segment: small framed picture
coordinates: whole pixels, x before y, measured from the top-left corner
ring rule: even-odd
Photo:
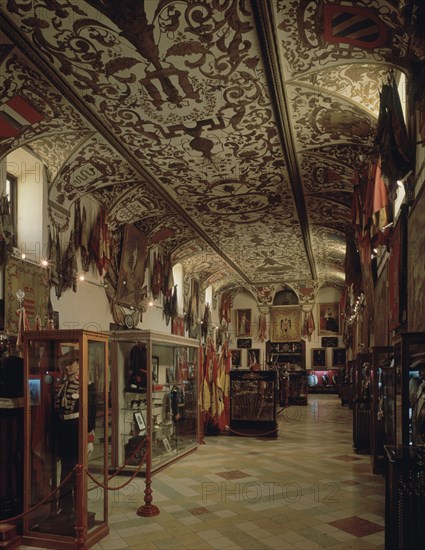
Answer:
[[[139,430],[140,431],[145,430],[146,428],[146,426],[144,418],[141,412],[140,411],[135,413],[134,414],[134,419],[136,423]]]
[[[329,347],[331,348],[339,346],[338,345],[338,337],[322,337],[321,339],[321,343],[322,347],[326,348]]]
[[[313,368],[324,367],[326,366],[326,349],[322,348],[315,348],[317,349],[312,349],[312,366]]]
[[[158,383],[159,369],[159,357],[157,356],[152,356],[152,383],[154,384]]]
[[[332,350],[333,356],[332,366],[345,366],[346,358],[346,349],[344,348],[336,348]]]
[[[40,379],[36,378],[35,379],[31,379],[27,382],[29,382],[29,386],[30,404],[32,406],[36,405],[40,405],[41,401],[41,383]]]
[[[164,448],[166,452],[171,452],[172,450],[171,445],[168,439],[169,438],[163,438],[162,441]]]
[[[175,371],[173,367],[167,367],[166,370],[166,380],[167,384],[174,384],[176,380],[175,377]]]
[[[246,349],[250,349],[252,345],[252,340],[249,338],[238,338],[237,341],[237,347],[239,348]]]
[[[234,350],[230,350],[230,351],[232,358],[231,357],[232,362],[232,366],[235,368],[240,368],[241,366],[241,350],[233,349]]]

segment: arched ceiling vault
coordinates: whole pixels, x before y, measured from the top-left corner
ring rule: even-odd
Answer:
[[[246,0],[160,0],[153,2],[124,0],[8,0],[0,4],[1,117],[4,123],[0,144],[0,157],[21,146],[29,147],[48,168],[50,222],[65,230],[74,200],[87,195],[107,206],[112,229],[129,222],[148,234],[150,245],[163,245],[186,270],[217,290],[232,285],[255,287],[286,283],[302,285],[305,281],[340,285],[344,277],[345,233],[349,224],[354,169],[371,150],[379,108],[379,91],[390,70],[408,71],[407,35],[399,23],[396,1]]]

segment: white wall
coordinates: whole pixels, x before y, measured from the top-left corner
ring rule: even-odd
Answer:
[[[18,178],[18,188],[17,245],[21,253],[25,253],[27,258],[38,263],[46,252],[43,246],[45,234],[45,227],[43,223],[43,214],[46,210],[47,200],[47,185],[43,163],[24,149],[20,148],[7,156],[6,167],[7,171]]]

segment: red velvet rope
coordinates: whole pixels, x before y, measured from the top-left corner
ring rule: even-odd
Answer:
[[[249,434],[241,432],[239,432],[233,429],[226,425],[225,430],[227,432],[231,432],[231,433],[239,436],[248,437],[263,437],[267,436],[271,434],[277,433],[277,428],[266,432],[261,432],[254,434]],[[216,426],[217,424],[217,419],[209,413],[210,412],[203,410],[205,411],[200,411],[210,417],[215,423]],[[204,435],[205,433],[205,421],[204,423]]]
[[[30,514],[55,495],[61,487],[64,484],[69,480],[77,468],[77,464],[73,469],[53,491],[29,510],[13,517],[2,520],[0,520],[0,524],[14,522]],[[123,485],[113,488],[100,483],[86,470],[87,475],[89,476],[96,485],[108,490],[118,490],[129,484],[139,472],[142,466],[145,461],[148,450],[147,448],[133,475]],[[146,443],[146,439],[141,441],[134,451],[127,460],[117,471],[108,478],[108,481],[120,473],[128,463],[142,447]]]
[[[63,484],[67,482],[74,472],[77,467],[76,465],[73,469],[55,489],[48,495],[38,503],[29,510],[11,518],[3,519],[5,520],[0,520],[0,524],[3,523],[9,523],[15,521],[24,517],[28,515],[38,508],[52,497],[54,496]]]

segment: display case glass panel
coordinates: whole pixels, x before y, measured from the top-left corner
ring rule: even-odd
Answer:
[[[107,393],[108,375],[106,371],[108,348],[106,335],[84,331],[29,331],[24,334],[25,393],[24,397],[25,417],[25,442],[24,511],[34,510],[24,519],[24,539],[36,545],[44,544],[52,548],[74,547],[76,535],[89,547],[107,534],[107,500],[104,487],[107,481],[107,454],[105,450],[105,429],[108,413]],[[80,474],[75,469],[76,465],[81,465]],[[97,480],[98,484],[90,479],[90,474]]]
[[[370,382],[371,392],[370,398],[371,418],[371,464],[373,473],[383,473],[385,453],[384,445],[391,444],[394,440],[392,421],[391,423],[386,417],[388,413],[388,382],[394,375],[394,354],[392,346],[376,346],[371,349],[372,366],[371,364]]]
[[[111,364],[113,380],[113,402],[119,412],[114,422],[112,465],[114,469],[123,468],[131,472],[140,467],[141,472],[145,472],[145,463],[141,464],[145,451],[145,438],[149,434],[151,445],[151,462],[153,471],[195,448],[198,443],[198,366],[199,344],[197,340],[151,331],[116,331],[111,334]]]
[[[403,333],[396,336],[394,340],[394,346],[396,377],[396,443],[406,445],[425,446],[425,333],[421,332]]]

